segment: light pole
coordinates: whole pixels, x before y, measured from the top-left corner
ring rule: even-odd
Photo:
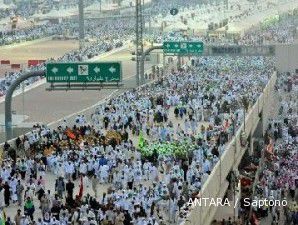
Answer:
[[[25,84],[23,81],[20,85],[22,89],[22,107],[23,121],[25,120]],[[21,71],[24,72],[24,65],[21,65],[21,69],[22,67]]]
[[[79,0],[79,6],[78,4],[79,14],[79,47],[81,50],[84,46],[84,40],[85,36],[84,27],[84,0]]]
[[[143,46],[143,19],[144,21],[142,10],[142,0],[136,0],[136,25],[135,29],[136,35],[136,77],[136,85],[138,86],[144,82],[144,79],[142,74],[142,70],[144,69],[141,61],[144,49]]]

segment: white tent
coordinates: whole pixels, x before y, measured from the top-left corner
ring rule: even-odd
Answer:
[[[196,32],[204,32],[208,30],[208,24],[202,21],[195,21],[191,20],[190,22],[189,20],[187,27],[188,25],[188,28],[195,31]]]
[[[78,13],[77,10],[53,10],[48,13],[46,14],[36,14],[31,17],[33,18],[47,19],[64,18],[69,17],[75,15],[79,14]]]
[[[236,24],[231,23],[230,22],[227,26],[228,29],[226,31],[226,27],[222,27],[217,29],[216,31],[223,32],[225,31],[230,34],[241,34],[243,31],[243,29],[237,26],[234,25]]]
[[[30,27],[34,26],[34,24],[32,20],[28,20],[24,18],[20,17],[18,17],[17,28],[17,29],[21,29]]]
[[[27,20],[20,17],[18,17],[18,21],[16,25],[16,29],[21,29],[25,28],[32,27],[34,24],[32,20]],[[11,30],[12,26],[12,23],[9,17],[6,21],[3,21],[3,20],[0,22],[1,26],[1,31],[7,31]]]
[[[177,30],[175,31],[182,30],[188,30],[188,26],[181,22],[175,22],[177,23],[173,23],[166,27],[165,27],[164,31],[168,32],[169,31],[173,31]]]
[[[106,3],[102,2],[104,3],[99,4],[101,3],[95,3],[85,8],[85,12],[88,13],[96,11],[99,12],[101,8],[102,11],[106,11],[119,9],[119,8],[118,4]]]

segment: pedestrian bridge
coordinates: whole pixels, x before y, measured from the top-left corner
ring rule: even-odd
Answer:
[[[250,46],[242,45],[229,45],[225,46],[217,45],[219,46],[213,45],[207,45],[204,50],[203,55],[210,55],[214,56],[219,55],[240,56],[274,56],[275,54],[275,46],[273,45]]]
[[[165,56],[218,56],[222,56],[226,55],[233,56],[275,56],[276,52],[276,45],[256,45],[258,46],[250,45],[237,45],[233,44],[223,45],[209,44],[205,44],[204,48],[202,53],[191,53],[183,55],[182,54],[174,53],[165,53]],[[162,45],[158,46],[155,46],[151,48],[150,49],[146,54],[147,54],[153,50],[158,49],[163,49]]]

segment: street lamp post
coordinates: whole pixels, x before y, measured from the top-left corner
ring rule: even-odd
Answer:
[[[144,82],[143,74],[142,72],[144,69],[141,62],[144,49],[143,48],[143,22],[144,20],[142,10],[142,0],[136,0],[136,30],[135,28],[136,36],[136,85],[138,86]]]
[[[85,35],[84,28],[84,0],[79,0],[79,6],[78,4],[79,12],[79,48],[82,49],[84,44]]]

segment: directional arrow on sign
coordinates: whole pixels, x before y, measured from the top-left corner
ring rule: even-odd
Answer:
[[[116,72],[116,68],[114,68],[113,66],[109,68],[109,70],[111,73],[115,73]]]
[[[66,71],[70,74],[73,73],[74,69],[72,67],[68,67]]]
[[[95,74],[96,73],[99,73],[100,72],[100,68],[96,66],[94,69]]]
[[[58,68],[54,67],[53,67],[51,71],[55,74],[58,72]]]
[[[64,63],[48,63],[46,66],[46,74],[47,82],[64,83],[62,82],[79,83],[85,83],[100,82],[102,83],[107,82],[114,83],[122,81],[122,77],[121,62],[103,62],[93,63],[71,62],[67,63],[63,62]],[[170,48],[173,47],[170,42]]]

